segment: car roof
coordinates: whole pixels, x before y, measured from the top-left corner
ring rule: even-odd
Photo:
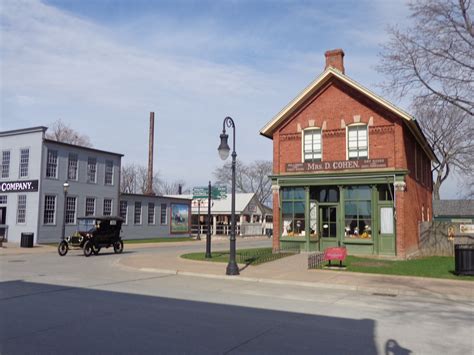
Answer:
[[[124,219],[120,217],[116,216],[89,216],[85,217],[79,217],[76,219],[81,220],[90,220],[94,219],[101,220],[110,220],[123,221]]]

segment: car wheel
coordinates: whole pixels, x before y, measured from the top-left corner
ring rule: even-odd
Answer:
[[[101,249],[101,247],[94,247],[92,248],[93,250],[94,255],[98,255]]]
[[[92,254],[93,250],[93,247],[91,242],[90,241],[86,241],[84,244],[83,249],[84,256],[88,257]]]
[[[123,243],[120,239],[119,241],[114,242],[113,246],[114,248],[114,252],[117,253],[122,253],[123,249]]]
[[[61,241],[58,246],[58,254],[61,256],[65,256],[67,254],[68,250],[68,246],[67,242],[63,241]]]

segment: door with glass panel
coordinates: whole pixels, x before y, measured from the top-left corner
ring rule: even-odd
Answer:
[[[390,204],[381,204],[379,201],[379,249],[379,253],[384,254],[395,255],[395,223],[394,219],[393,206]]]
[[[320,243],[320,250],[323,250],[328,247],[332,247],[338,245],[337,223],[338,207],[337,205],[324,205],[319,207],[319,213],[320,221],[319,225]]]

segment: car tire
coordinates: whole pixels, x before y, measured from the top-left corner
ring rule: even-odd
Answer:
[[[113,246],[115,254],[116,253],[122,253],[123,251],[123,241],[119,240],[119,241],[114,242]]]
[[[58,254],[61,256],[65,256],[67,254],[68,250],[68,246],[67,242],[63,241],[61,241],[58,246]]]
[[[90,241],[86,241],[84,244],[83,249],[84,256],[87,257],[91,256],[91,255],[93,251],[93,247],[91,242]]]
[[[101,249],[101,247],[94,247],[92,248],[93,250],[94,255],[98,255]]]

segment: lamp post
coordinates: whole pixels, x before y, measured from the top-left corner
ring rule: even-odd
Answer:
[[[233,129],[233,139],[232,162],[232,186],[231,191],[232,195],[231,200],[231,223],[230,246],[230,253],[229,260],[226,271],[226,275],[239,275],[239,270],[236,261],[236,229],[235,206],[235,181],[236,159],[237,155],[235,151],[235,125],[233,119],[230,117],[226,117],[223,122],[223,130],[220,136],[221,141],[218,149],[219,155],[222,160],[226,160],[228,157],[230,152],[230,148],[228,144],[228,136],[226,133],[226,126]]]
[[[62,235],[62,240],[66,239],[65,238],[65,232],[66,218],[67,200],[67,196],[69,185],[68,181],[66,181],[63,183],[64,201],[63,216]]]

